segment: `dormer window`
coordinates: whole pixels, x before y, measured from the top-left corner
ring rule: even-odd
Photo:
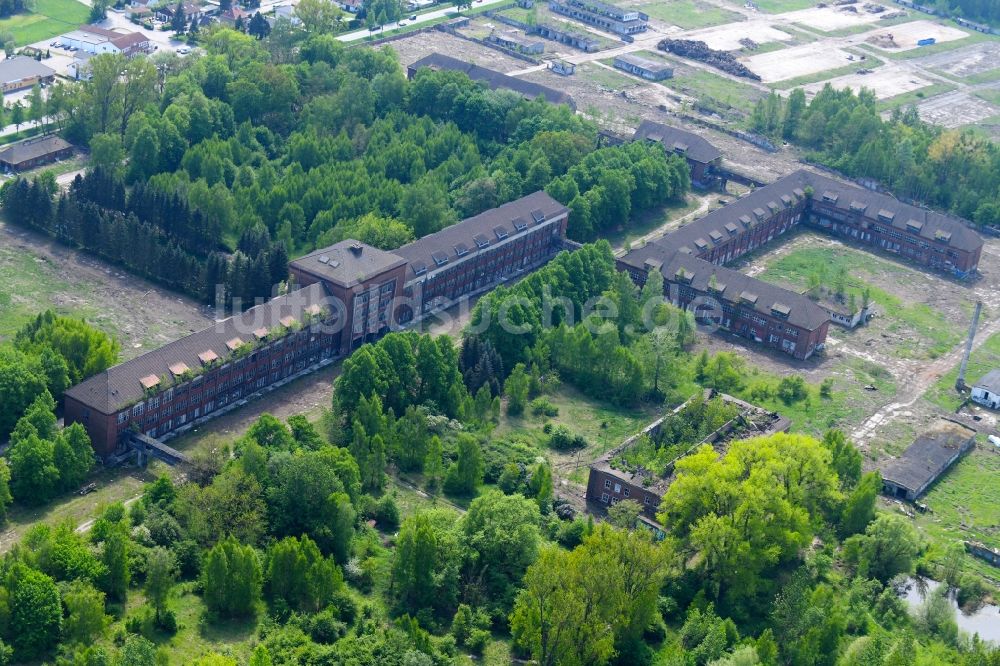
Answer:
[[[469,248],[466,244],[462,243],[457,243],[454,247],[457,256],[461,257],[469,253]]]
[[[198,354],[198,358],[203,365],[207,365],[215,361],[219,358],[215,352],[209,349],[202,352]]]
[[[267,337],[269,332],[267,328],[262,327],[253,331],[253,335],[259,340],[263,340]]]
[[[507,229],[501,226],[498,226],[493,229],[498,240],[502,240],[506,239],[509,235]]]
[[[229,351],[234,351],[240,347],[243,343],[241,339],[237,337],[231,339],[226,342],[226,346],[231,350]]]
[[[448,263],[448,257],[445,253],[440,251],[435,251],[437,252],[432,253],[432,258],[437,266],[442,266]]]
[[[910,219],[906,225],[908,231],[915,233],[919,233],[922,229],[923,223],[916,220]]]
[[[747,291],[743,291],[740,295],[741,301],[750,305],[755,305],[758,299],[757,295]]]
[[[883,209],[878,212],[878,220],[888,223],[892,222],[895,214],[891,211]]]
[[[421,262],[416,262],[412,264],[412,267],[415,275],[419,276],[427,272],[427,267],[425,263]]]
[[[543,212],[539,209],[531,210],[531,216],[536,224],[543,222],[545,220],[545,216]]]
[[[790,313],[790,308],[782,303],[776,302],[771,306],[771,312],[775,315],[786,320]]]
[[[517,232],[521,232],[525,230],[528,225],[527,221],[522,218],[515,218],[512,222]]]
[[[477,234],[473,239],[476,244],[478,248],[482,249],[488,246],[490,242],[486,236],[482,234]]]
[[[832,191],[827,191],[823,193],[822,198],[824,202],[831,203],[835,204],[839,199],[839,195]]]
[[[140,383],[144,390],[150,390],[156,387],[160,382],[160,378],[153,374],[140,378]]]
[[[179,362],[169,366],[169,370],[175,377],[179,377],[190,370],[186,364],[182,362]]]

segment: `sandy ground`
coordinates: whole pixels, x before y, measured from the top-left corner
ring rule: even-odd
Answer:
[[[872,44],[877,48],[888,51],[904,51],[918,48],[917,41],[927,38],[934,38],[937,44],[962,39],[968,36],[966,32],[957,28],[936,23],[929,20],[919,20],[874,30],[860,36],[865,42],[871,37],[887,34],[892,34],[894,42],[898,45],[898,48],[885,48],[876,43]]]
[[[443,32],[436,32],[416,34],[410,37],[391,42],[378,48],[391,48],[398,54],[400,63],[405,67],[432,53],[439,53],[475,63],[488,68],[505,73],[526,67],[529,63],[506,55],[499,51],[478,45]]]
[[[1000,42],[983,42],[946,52],[921,58],[912,62],[920,66],[940,71],[959,77],[967,77],[1000,68]]]
[[[84,253],[69,249],[41,235],[0,221],[0,245],[17,249],[48,265],[57,279],[73,285],[72,289],[42,295],[29,294],[15,295],[27,298],[38,298],[37,303],[25,303],[39,311],[52,306],[67,310],[82,309],[98,311],[97,323],[106,329],[115,331],[120,341],[122,357],[127,359],[210,325],[212,321],[209,308],[181,295],[167,291]]]
[[[761,76],[764,82],[781,81],[840,67],[852,63],[847,52],[821,41],[744,58],[740,60],[754,72]]]
[[[808,85],[803,87],[809,100],[828,83],[832,84],[836,89],[851,88],[856,94],[863,87],[873,91],[877,99],[885,99],[899,95],[931,85],[932,82],[915,75],[890,63],[876,69],[871,74],[852,74]]]
[[[709,47],[719,50],[738,50],[742,48],[739,40],[747,37],[760,44],[775,42],[789,42],[795,38],[788,33],[774,27],[773,22],[762,19],[743,22],[734,23],[688,32],[684,37],[688,39],[704,41]]]
[[[862,11],[856,13],[845,11],[837,7],[824,7],[807,9],[780,14],[782,19],[799,24],[825,32],[830,32],[868,23],[876,23],[880,20],[878,15]]]
[[[933,97],[916,106],[920,116],[924,121],[948,128],[952,128],[970,124],[996,116],[1000,113],[1000,108],[980,98],[963,91],[957,91]]]

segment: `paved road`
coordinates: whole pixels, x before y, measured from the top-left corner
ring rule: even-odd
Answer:
[[[454,14],[457,10],[453,5],[444,8],[417,15],[416,20],[410,20],[409,15],[403,18],[403,27],[417,25]],[[354,42],[365,38],[372,34],[380,36],[385,32],[401,27],[399,23],[387,23],[380,31],[372,33],[367,29],[363,29],[341,35],[336,38],[343,42]],[[509,2],[509,0],[477,0],[474,4],[475,9],[503,2]]]

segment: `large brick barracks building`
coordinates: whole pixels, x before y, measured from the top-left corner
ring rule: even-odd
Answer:
[[[701,303],[699,314],[724,329],[804,360],[823,347],[829,325],[829,315],[805,295],[793,293],[728,269],[724,265],[764,245],[798,225],[807,224],[841,238],[899,256],[909,262],[963,278],[975,275],[982,250],[982,238],[958,219],[899,202],[892,197],[807,171],[797,171],[618,259],[618,268],[629,272],[636,284],[643,284],[650,269],[663,272],[666,297],[679,306]]]
[[[156,438],[170,437],[328,363],[389,331],[391,326],[414,320],[539,267],[563,248],[568,209],[541,191],[466,220],[389,253],[350,239],[290,262],[294,291],[100,373],[71,388],[65,395],[65,424],[82,423],[89,433],[96,453],[104,459],[122,450],[125,434],[135,430]]]
[[[123,450],[125,435],[134,430],[160,439],[171,436],[340,357],[400,325],[411,322],[539,267],[563,248],[569,209],[541,191],[458,223],[390,252],[351,239],[311,253],[289,263],[291,292],[172,343],[114,367],[68,390],[65,397],[65,423],[80,422],[87,428],[97,454],[105,459]],[[691,306],[721,328],[803,360],[823,348],[830,321],[828,314],[808,298],[726,268],[725,264],[804,223],[846,239],[898,255],[911,262],[961,277],[975,274],[983,241],[959,220],[901,203],[893,198],[800,170],[619,259],[617,265],[641,285],[652,269],[664,275],[665,295],[679,306]]]

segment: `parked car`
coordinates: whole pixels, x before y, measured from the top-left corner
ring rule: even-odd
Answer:
[[[412,14],[410,17],[410,20],[413,21],[417,20],[417,16],[416,14]]]
[[[191,49],[189,47],[185,46],[181,46],[176,49],[176,52],[181,55],[185,55],[189,53]]]

